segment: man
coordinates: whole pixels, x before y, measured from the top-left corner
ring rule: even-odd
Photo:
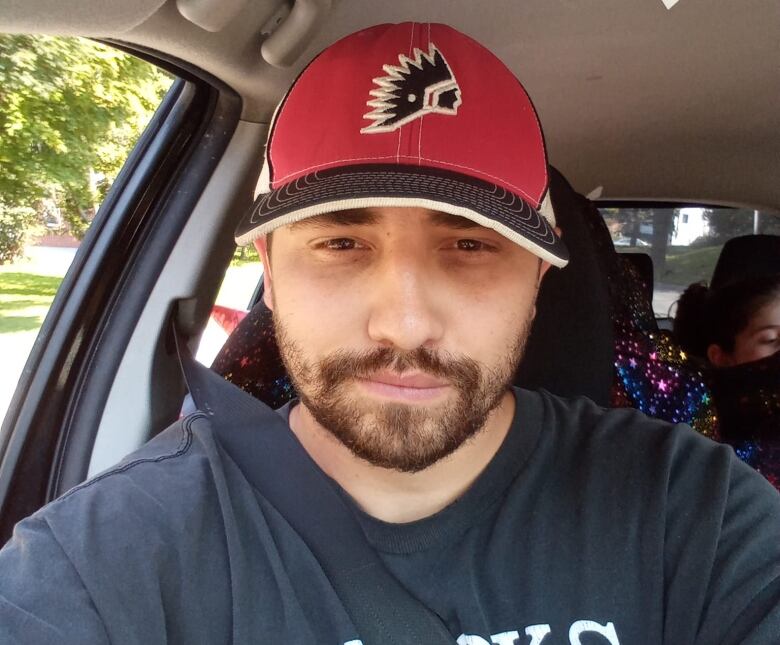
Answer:
[[[771,643],[780,633],[780,501],[769,485],[736,458],[729,448],[629,410],[604,411],[584,399],[569,401],[509,387],[535,312],[536,291],[550,266],[564,267],[567,260],[547,194],[547,166],[539,121],[521,85],[495,57],[462,34],[440,24],[382,25],[350,36],[326,50],[305,70],[283,101],[272,124],[258,202],[236,232],[239,243],[256,243],[265,263],[265,300],[273,310],[278,344],[300,400],[280,410],[291,431],[356,517],[367,542],[408,594],[436,615],[459,645],[585,643]],[[116,468],[67,494],[18,526],[13,540],[0,554],[0,641],[22,643],[360,643],[362,637],[327,571],[284,513],[252,486],[253,472],[278,466],[230,449],[229,432],[263,433],[263,427],[213,430],[198,413],[176,424]],[[393,608],[372,607],[378,621]]]

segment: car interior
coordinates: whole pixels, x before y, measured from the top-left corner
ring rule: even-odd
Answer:
[[[0,544],[8,538],[14,524],[63,492],[111,466],[178,418],[186,392],[175,350],[173,325],[195,352],[235,249],[233,230],[254,199],[268,128],[276,105],[299,72],[321,49],[359,28],[385,22],[421,21],[449,23],[494,51],[520,79],[533,100],[545,132],[553,205],[572,259],[568,269],[549,273],[539,299],[538,316],[515,383],[568,396],[585,395],[605,406],[630,406],[671,421],[684,421],[712,437],[713,414],[701,376],[688,364],[653,308],[654,264],[648,253],[620,254],[599,209],[642,204],[681,207],[734,208],[775,216],[780,210],[780,125],[777,41],[780,6],[771,0],[711,4],[695,0],[490,0],[440,0],[381,2],[374,0],[82,0],[75,2],[0,0],[0,32],[84,36],[114,46],[166,69],[176,79],[119,174],[64,279],[26,365],[0,431]],[[258,275],[240,321],[212,364],[215,371],[274,407],[294,396],[277,353]],[[658,392],[661,371],[675,388]]]

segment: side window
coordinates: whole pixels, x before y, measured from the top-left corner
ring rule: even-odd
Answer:
[[[224,277],[208,322],[199,343],[195,359],[204,365],[210,366],[235,327],[251,307],[253,297],[260,286],[263,276],[263,266],[255,249],[251,246],[237,248]]]
[[[654,288],[653,307],[656,318],[674,317],[674,305],[687,286],[695,282],[709,281],[724,243],[731,238],[755,233],[780,234],[780,215],[744,209],[709,207],[665,207],[652,205],[633,204],[598,207],[606,222],[616,249],[619,253],[645,253],[652,259]]]
[[[87,230],[99,214],[100,205],[131,150],[174,80],[169,74],[144,61],[101,44],[84,39],[0,34],[0,229],[0,397],[0,421],[4,416],[27,357],[59,286]]]

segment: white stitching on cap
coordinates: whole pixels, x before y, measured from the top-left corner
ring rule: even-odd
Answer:
[[[401,156],[401,144],[402,140],[403,128],[398,127],[398,137],[396,157],[396,163],[400,162]],[[411,58],[413,52],[414,32],[416,22],[411,22],[411,29],[409,45],[408,52],[408,57]]]
[[[483,171],[459,164],[452,163],[430,158],[418,158],[412,155],[403,155],[398,157],[398,162],[401,158],[406,159],[415,159],[427,161],[472,171],[498,181],[505,183],[527,199],[534,200],[533,198],[520,188],[502,178]],[[353,158],[334,160],[326,162],[295,171],[277,179],[274,183],[282,183],[288,178],[294,175],[305,174],[330,165],[351,162],[396,159],[396,156],[389,156]],[[281,187],[277,185],[274,189],[275,190]]]
[[[369,171],[340,174],[341,184],[335,192],[317,181],[311,182],[312,174],[297,179],[262,200],[268,209],[264,216],[270,216],[272,211],[286,208],[284,197],[288,190],[304,190],[308,185],[309,197],[317,199],[322,196],[327,196],[332,199],[338,195],[346,197],[354,190],[365,191],[367,187],[364,178],[371,175]],[[525,228],[527,232],[542,239],[546,238],[548,234],[554,236],[551,227],[547,227],[544,236],[533,233],[526,227],[545,228],[541,215],[513,193],[497,186],[511,202],[503,203],[499,196],[499,203],[494,208],[499,210],[505,219]],[[478,201],[490,199],[489,194],[497,195],[494,190],[485,195],[483,189],[479,189],[448,178],[441,178],[442,182],[450,187],[451,194],[469,195]],[[405,176],[403,180],[407,189],[431,189],[420,177]],[[513,206],[516,201],[520,203],[521,211],[515,210]],[[529,219],[537,218],[537,226],[530,225]],[[254,213],[249,223],[255,223]],[[525,218],[520,214],[528,210]],[[268,204],[272,199],[277,205]],[[261,203],[257,208],[263,208]],[[316,173],[313,179],[317,180]],[[292,199],[296,196],[291,194]]]
[[[422,130],[425,117],[424,116],[418,119],[419,123],[418,128],[418,153],[417,158],[418,166],[421,166],[421,150]]]
[[[524,197],[530,200],[535,200],[533,198],[520,188],[502,178],[480,170],[467,166],[430,158],[423,158],[423,160],[442,164],[475,172],[507,184],[513,188]]]
[[[557,267],[564,268],[569,261],[556,256],[549,250],[503,224],[487,217],[470,208],[456,206],[435,200],[385,197],[384,198],[368,197],[369,198],[342,199],[316,205],[281,216],[269,222],[253,228],[236,238],[238,245],[246,245],[270,231],[293,222],[327,212],[361,207],[398,205],[405,206],[416,205],[465,217],[483,226],[490,228]]]
[[[286,175],[275,180],[275,182],[283,182],[294,175],[303,174],[307,174],[312,171],[334,164],[338,164],[347,162],[368,161],[376,160],[397,159],[393,154],[388,156],[365,157],[355,158],[348,158],[328,161],[323,163],[312,166],[291,172]]]
[[[526,98],[531,108],[531,112],[533,113],[542,145],[542,149],[545,157],[544,162],[545,184],[542,192],[536,200],[540,204],[545,192],[549,187],[549,178],[547,170],[547,154],[544,137],[540,121],[534,105],[522,83],[517,79],[518,83]]]
[[[424,115],[419,118],[418,131],[418,166],[422,166],[421,159],[421,153],[422,131],[424,120]],[[431,46],[431,24],[429,21],[427,24],[427,48],[430,52]]]

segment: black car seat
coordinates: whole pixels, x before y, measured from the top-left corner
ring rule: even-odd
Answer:
[[[550,193],[558,225],[570,253],[570,264],[563,270],[551,269],[545,277],[538,297],[537,312],[524,356],[516,375],[515,384],[531,389],[543,388],[562,396],[585,395],[604,407],[610,404],[613,379],[614,343],[607,275],[591,230],[592,203],[574,190],[564,177],[555,169],[550,170]]]

